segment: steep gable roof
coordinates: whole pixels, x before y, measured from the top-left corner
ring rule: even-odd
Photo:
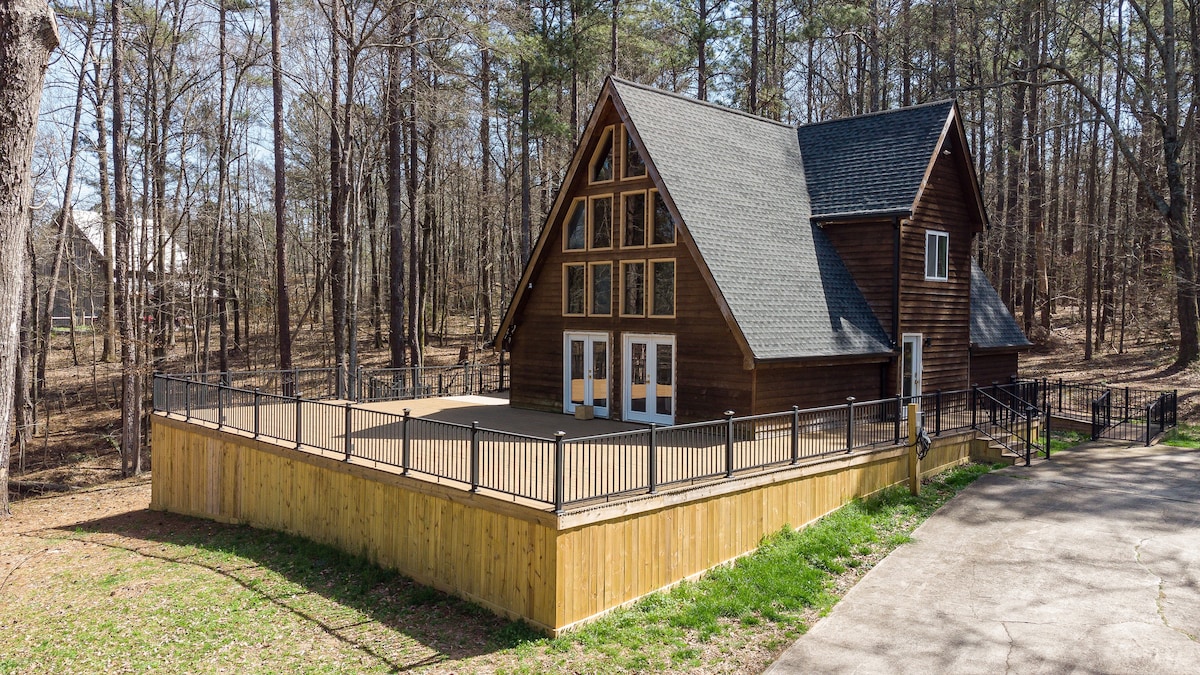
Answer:
[[[943,101],[916,106],[800,126],[797,133],[806,171],[813,215],[817,218],[851,214],[860,215],[905,213],[913,208],[931,159],[944,132],[954,107],[953,101]]]
[[[794,128],[780,123],[614,78],[611,82],[618,100],[660,181],[666,197],[677,212],[755,358],[776,359],[891,353],[891,342],[829,241],[818,227],[812,224],[804,167]]]
[[[970,302],[971,306],[970,319],[970,343],[972,347],[982,349],[1010,347],[1018,348],[1031,346],[1031,344],[976,261],[972,258]]]

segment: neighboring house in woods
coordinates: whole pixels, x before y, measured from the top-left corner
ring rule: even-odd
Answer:
[[[578,405],[592,405],[598,417],[666,424],[718,417],[727,409],[743,415],[844,402],[961,388],[1008,378],[1017,373],[1017,354],[1030,344],[971,257],[973,236],[986,226],[986,215],[958,110],[950,101],[796,127],[621,80],[607,80],[539,240],[498,332],[498,344],[512,353],[511,405],[572,413]]]
[[[104,310],[105,276],[105,259],[113,254],[110,246],[106,252],[101,214],[93,211],[74,210],[67,229],[68,244],[59,279],[52,315],[60,323],[66,323],[69,316],[79,323],[98,317]],[[157,272],[158,233],[153,226],[153,221],[144,222],[135,216],[131,228],[133,266],[137,275],[145,275],[152,285],[160,277]],[[163,232],[161,241],[166,279],[177,278],[187,270],[187,254],[170,233]],[[48,277],[53,267],[57,223],[52,222],[44,231],[38,253],[40,275]],[[39,282],[39,289],[47,288],[48,279]]]

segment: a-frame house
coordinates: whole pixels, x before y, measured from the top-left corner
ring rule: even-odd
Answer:
[[[951,101],[797,127],[617,79],[607,79],[545,226],[499,329],[497,345],[512,354],[511,405],[570,413],[590,405],[597,417],[665,424],[716,418],[728,410],[744,415],[875,398],[956,389],[1014,376],[1018,352],[1030,345],[971,257],[973,236],[986,226],[986,216],[957,106]]]

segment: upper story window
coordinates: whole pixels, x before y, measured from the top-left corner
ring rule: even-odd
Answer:
[[[646,175],[646,167],[645,163],[636,147],[632,137],[628,130],[623,128],[624,145],[623,154],[623,170],[622,174],[624,178],[629,178],[638,177]]]
[[[643,247],[646,242],[646,192],[628,192],[621,195],[623,207],[623,234],[621,243],[622,247],[627,248]]]
[[[585,199],[580,198],[573,201],[570,211],[566,220],[564,240],[564,250],[585,250],[587,245],[587,212]]]
[[[563,269],[564,288],[563,307],[563,315],[568,316],[584,316],[586,312],[587,290],[587,264],[564,264]]]
[[[675,243],[675,224],[670,212],[660,194],[656,189],[653,193],[653,224],[650,245],[670,245]]]
[[[936,280],[943,281],[948,280],[948,261],[949,235],[945,232],[931,230],[926,232],[925,271],[925,279],[930,280]]]
[[[590,162],[589,182],[596,183],[611,181],[614,177],[614,126],[609,126],[604,131]]]
[[[589,264],[590,280],[590,301],[589,314],[595,316],[610,316],[612,312],[612,263],[603,262]]]
[[[608,249],[612,247],[613,199],[611,195],[590,197],[591,220],[590,225],[590,249]]]
[[[650,276],[651,284],[651,298],[650,315],[667,317],[675,315],[675,260],[654,260],[650,261],[652,272]]]

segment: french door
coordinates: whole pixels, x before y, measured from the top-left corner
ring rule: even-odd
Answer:
[[[623,420],[673,425],[675,408],[675,343],[674,336],[664,335],[626,335],[623,348],[625,406]]]
[[[572,415],[578,405],[592,405],[596,417],[609,417],[609,336],[605,333],[568,332],[564,337],[564,411]]]

